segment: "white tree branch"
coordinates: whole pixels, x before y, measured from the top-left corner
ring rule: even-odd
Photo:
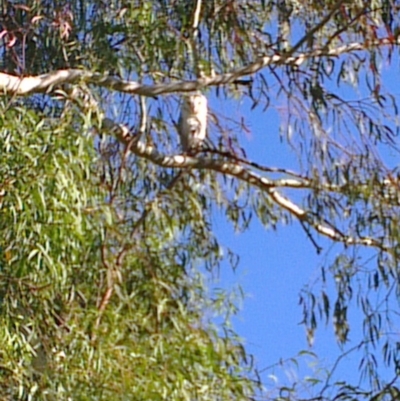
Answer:
[[[182,92],[190,92],[204,87],[221,85],[231,83],[245,76],[251,75],[270,65],[300,65],[306,60],[313,57],[336,57],[342,54],[365,50],[374,47],[393,45],[400,45],[400,39],[394,40],[385,38],[365,43],[353,43],[330,49],[317,49],[294,56],[289,54],[266,56],[262,57],[250,64],[226,74],[222,74],[211,77],[202,77],[192,81],[180,81],[150,85],[144,85],[134,81],[125,81],[118,78],[77,69],[60,70],[36,76],[20,77],[0,72],[0,91],[7,95],[26,96],[35,93],[50,93],[62,84],[84,82],[88,84],[93,84],[124,93],[137,94],[143,96],[154,96],[167,93]]]
[[[134,137],[131,136],[128,128],[117,124],[107,118],[103,120],[103,128],[107,131],[111,131],[117,138],[122,143],[133,153],[138,156],[146,159],[162,167],[175,168],[192,168],[207,169],[232,176],[251,185],[260,189],[269,195],[274,202],[302,222],[310,225],[320,234],[335,241],[341,242],[347,245],[361,245],[378,248],[382,250],[387,250],[385,246],[380,242],[372,238],[357,238],[344,234],[332,225],[323,223],[316,220],[315,216],[309,213],[291,200],[277,191],[277,187],[300,188],[312,188],[310,182],[306,180],[287,179],[271,180],[256,173],[249,168],[241,165],[235,161],[220,160],[206,156],[202,157],[197,157],[185,155],[178,155],[166,156],[159,153],[155,147],[147,145]]]

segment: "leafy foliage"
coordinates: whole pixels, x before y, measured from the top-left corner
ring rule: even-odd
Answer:
[[[397,161],[385,164],[380,154],[398,153],[398,96],[385,87],[382,64],[398,59],[399,4],[396,0],[278,1],[80,1],[60,2],[33,0],[24,5],[9,1],[2,2],[0,26],[2,72],[26,77],[61,69],[82,69],[98,73],[97,84],[112,76],[149,85],[162,85],[174,81],[196,80],[198,87],[204,86],[204,77],[223,76],[214,96],[222,100],[245,99],[255,108],[281,110],[281,139],[294,151],[299,165],[296,173],[284,167],[261,166],[247,160],[241,134],[248,129],[244,120],[210,109],[209,134],[212,150],[195,156],[214,158],[261,171],[262,184],[250,175],[201,168],[187,169],[181,173],[131,153],[127,145],[101,128],[104,115],[129,128],[133,137],[165,154],[177,154],[175,128],[178,99],[172,92],[185,90],[184,85],[158,97],[133,96],[117,86],[67,82],[23,99],[3,93],[0,117],[0,327],[1,333],[0,394],[3,399],[29,399],[248,400],[263,394],[257,371],[228,320],[237,307],[225,292],[210,289],[206,278],[218,269],[225,256],[235,268],[238,260],[231,251],[225,250],[213,231],[214,213],[221,210],[236,230],[246,230],[255,215],[266,227],[276,229],[280,223],[299,221],[310,241],[321,251],[315,231],[336,243],[335,252],[324,259],[319,280],[302,290],[299,298],[310,343],[320,323],[332,321],[339,344],[345,345],[352,325],[349,311],[356,307],[361,311],[363,336],[357,349],[361,350],[360,371],[366,390],[341,378],[333,381],[335,368],[302,384],[314,394],[308,399],[365,399],[384,400],[399,397],[396,385],[400,358],[396,322],[399,288],[399,209]],[[304,390],[295,383],[269,395],[272,400],[304,399]],[[394,381],[384,381],[379,374],[382,361],[393,373]],[[235,71],[239,78],[232,83],[230,72]]]

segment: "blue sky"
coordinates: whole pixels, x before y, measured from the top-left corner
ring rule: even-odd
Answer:
[[[302,318],[301,309],[298,305],[298,295],[301,288],[316,271],[318,258],[312,244],[305,237],[300,225],[296,223],[290,226],[279,225],[278,231],[266,230],[257,219],[253,218],[250,229],[242,233],[235,233],[231,225],[224,222],[223,218],[219,218],[216,224],[217,232],[223,243],[240,255],[240,262],[235,274],[227,265],[221,270],[220,283],[225,287],[239,285],[243,288],[246,295],[241,311],[234,320],[234,327],[245,340],[246,347],[256,358],[258,367],[262,369],[282,359],[294,356],[301,350],[308,348],[304,327],[299,324]],[[249,107],[242,105],[237,112],[242,114],[246,112],[251,128],[251,135],[244,135],[241,143],[245,148],[250,159],[271,167],[294,167],[295,156],[290,154],[286,145],[279,141],[279,121],[276,113],[262,113],[258,110],[248,114]],[[273,374],[273,369],[265,374]]]
[[[330,369],[342,351],[355,347],[361,339],[361,314],[355,308],[350,311],[350,316],[353,322],[348,343],[342,350],[336,343],[331,320],[327,326],[320,324],[312,347],[308,346],[304,326],[300,324],[302,317],[302,309],[298,303],[300,290],[319,276],[321,267],[325,261],[325,252],[329,250],[331,256],[340,251],[327,240],[316,236],[319,245],[324,246],[321,255],[317,255],[315,247],[307,238],[299,223],[295,222],[291,225],[279,225],[277,231],[265,229],[257,219],[253,218],[250,229],[243,233],[235,233],[230,225],[225,222],[223,218],[216,217],[216,231],[223,244],[234,250],[241,257],[238,269],[234,274],[227,265],[221,270],[220,285],[224,287],[240,285],[246,294],[241,310],[234,320],[234,327],[244,340],[248,351],[255,356],[258,368],[262,369],[274,364],[280,360],[296,356],[301,350],[308,350],[317,353],[322,366]],[[227,115],[244,116],[250,124],[251,135],[244,134],[241,139],[241,145],[245,148],[249,159],[270,167],[280,167],[298,170],[295,153],[291,153],[289,146],[279,139],[279,115],[273,108],[263,113],[260,107],[251,112],[249,105],[224,101],[213,98],[213,93],[209,93],[212,109]],[[287,366],[283,370],[279,368],[265,370],[261,376],[267,388],[274,383],[268,375],[275,375],[282,385],[289,375],[290,380],[312,374],[313,357],[305,357],[297,370]],[[335,377],[359,382],[359,371],[358,367],[360,354],[349,353],[337,368]],[[386,86],[393,87],[399,83],[398,74],[392,75],[393,70],[384,63]],[[342,93],[348,88],[342,88]]]

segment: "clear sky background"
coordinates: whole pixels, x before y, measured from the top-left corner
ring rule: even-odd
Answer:
[[[227,263],[221,271],[220,285],[226,289],[239,283],[246,295],[241,309],[234,321],[234,328],[245,341],[246,349],[255,356],[257,366],[261,370],[283,359],[294,357],[302,350],[309,350],[317,354],[323,367],[331,368],[340,354],[358,344],[362,338],[361,325],[361,314],[355,307],[349,312],[351,327],[348,344],[342,349],[336,343],[331,320],[325,328],[321,321],[316,332],[315,341],[312,347],[308,347],[304,325],[300,324],[302,317],[302,307],[298,304],[300,291],[306,285],[313,282],[320,275],[321,267],[325,262],[325,253],[329,250],[331,256],[339,253],[339,248],[332,247],[332,243],[320,237],[315,236],[319,245],[323,247],[322,253],[317,255],[316,250],[296,220],[292,225],[279,225],[277,231],[264,228],[255,216],[249,230],[244,233],[234,233],[233,228],[222,218],[216,216],[216,231],[222,243],[236,252],[241,257],[238,269],[233,273]],[[214,92],[209,94],[212,109],[227,115],[243,116],[250,123],[251,135],[243,134],[241,144],[246,150],[249,159],[270,167],[291,168],[298,172],[296,156],[287,144],[282,142],[279,137],[279,116],[273,106],[264,113],[260,107],[250,112],[250,104],[236,102],[232,103],[214,98]],[[264,371],[262,377],[265,387],[273,386],[273,379],[268,375],[275,375],[281,385],[288,379],[297,381],[312,373],[312,368],[307,366],[306,361],[312,364],[312,357],[305,357],[298,370],[287,367],[283,370],[278,367]],[[360,354],[351,353],[341,361],[336,371],[336,379],[354,380],[354,385],[358,383]],[[394,60],[391,68],[388,63],[381,66],[385,71],[385,84],[390,88],[399,88],[398,60]],[[397,159],[397,155],[386,154],[391,164]],[[383,376],[389,372],[382,367]],[[395,91],[396,98],[400,99],[399,92]],[[342,88],[342,94],[348,89]],[[353,91],[352,99],[356,98]]]

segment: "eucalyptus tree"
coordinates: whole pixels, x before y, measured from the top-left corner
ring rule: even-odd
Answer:
[[[397,154],[397,93],[384,85],[383,67],[398,61],[399,4],[396,0],[276,1],[80,1],[30,1],[25,4],[4,0],[1,7],[1,62],[0,257],[1,333],[0,392],[3,399],[249,400],[256,397],[274,399],[396,399],[399,349],[395,334],[399,287],[399,208],[397,163],[380,155]],[[309,341],[322,320],[332,321],[339,345],[345,343],[352,323],[348,318],[349,308],[359,308],[363,317],[363,337],[358,347],[363,352],[360,363],[364,387],[355,386],[344,378],[332,379],[334,371],[309,383],[311,396],[296,392],[296,383],[275,395],[264,391],[255,366],[228,321],[237,306],[227,294],[207,288],[207,278],[225,259],[236,265],[237,259],[215,235],[213,223],[217,209],[237,228],[248,229],[251,218],[257,218],[268,228],[281,229],[280,222],[298,224],[319,253],[321,237],[336,245],[336,257],[321,268],[320,285],[305,289],[300,296]],[[244,138],[247,122],[227,116],[208,106],[208,140],[193,152],[182,152],[177,137],[178,109],[182,95],[197,91],[218,102],[250,102],[253,109],[282,110],[280,128],[266,125],[269,135],[280,135],[297,161],[297,170],[247,159]],[[384,381],[380,375],[379,359],[393,372],[393,381]],[[324,290],[331,282],[335,285],[334,293]]]

